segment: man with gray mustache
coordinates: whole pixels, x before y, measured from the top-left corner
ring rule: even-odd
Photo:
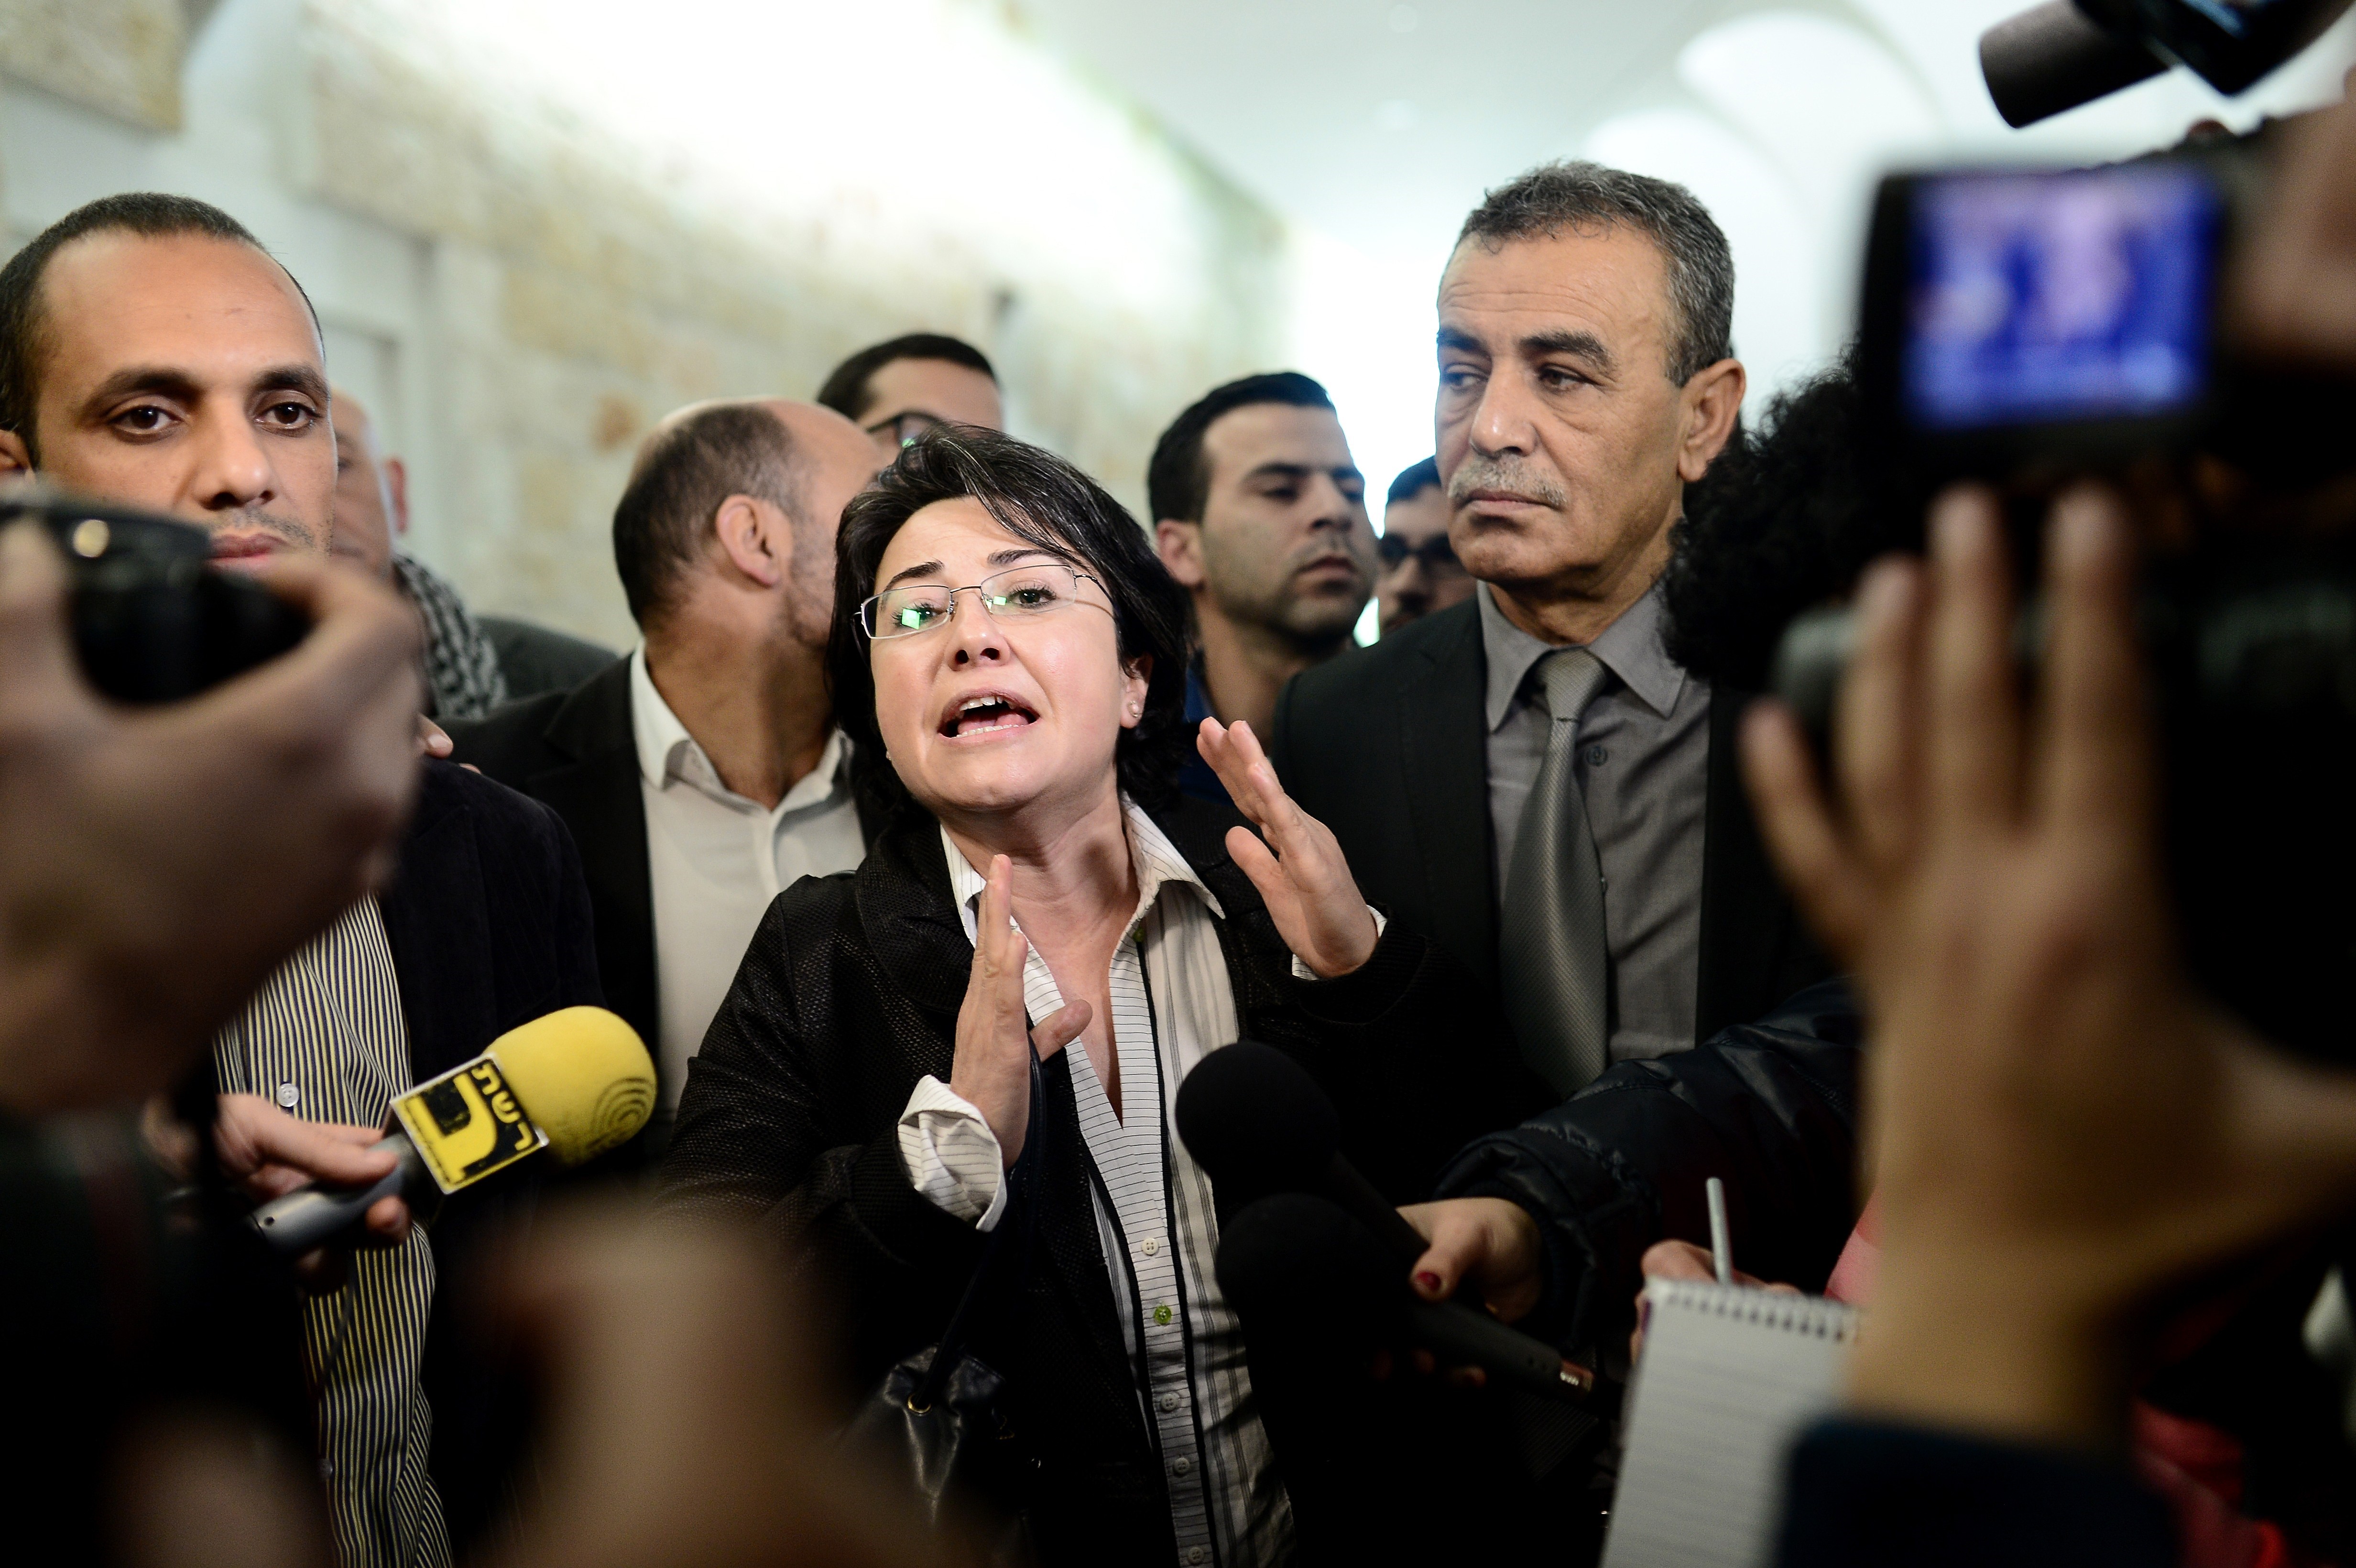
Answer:
[[[1685,498],[1733,436],[1747,378],[1730,344],[1734,270],[1724,234],[1683,187],[1584,163],[1541,165],[1490,194],[1467,219],[1439,285],[1437,452],[1454,552],[1481,584],[1471,603],[1429,616],[1364,651],[1300,675],[1281,695],[1269,746],[1287,790],[1336,834],[1370,901],[1435,939],[1501,992],[1528,1064],[1567,1096],[1617,1061],[1661,1058],[1757,1016],[1823,972],[1763,859],[1737,773],[1734,731],[1745,698],[1687,676],[1665,652],[1660,583]]]

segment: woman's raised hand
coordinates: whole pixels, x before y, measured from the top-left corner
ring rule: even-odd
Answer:
[[[1242,827],[1231,828],[1226,839],[1229,852],[1257,887],[1289,948],[1314,973],[1327,979],[1348,974],[1365,963],[1376,946],[1378,932],[1333,832],[1301,809],[1280,787],[1272,765],[1246,721],[1226,728],[1215,719],[1205,719],[1198,734],[1198,750],[1226,788],[1237,809],[1258,827],[1266,841]]]
[[[1012,924],[1011,861],[1002,854],[992,859],[978,915],[975,955],[968,990],[958,1015],[950,1090],[979,1109],[1000,1144],[1003,1164],[1011,1168],[1024,1145],[1030,1104],[1030,1056],[1034,1048],[1043,1061],[1060,1051],[1086,1029],[1092,1013],[1087,1001],[1072,1001],[1040,1022],[1034,1033],[1028,1026],[1023,985],[1028,942]]]

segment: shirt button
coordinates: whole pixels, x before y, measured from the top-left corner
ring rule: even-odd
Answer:
[[[299,1087],[294,1081],[283,1082],[277,1086],[274,1096],[277,1104],[283,1108],[292,1110],[300,1104],[301,1093]]]
[[[1600,744],[1594,744],[1586,749],[1585,761],[1590,767],[1601,766],[1608,761],[1609,752],[1605,747]]]
[[[1173,1315],[1171,1307],[1166,1303],[1160,1303],[1153,1307],[1151,1317],[1157,1326],[1168,1326],[1173,1319]]]
[[[1201,1563],[1206,1560],[1205,1549],[1200,1546],[1189,1548],[1184,1560],[1191,1565]]]
[[[1173,1467],[1173,1472],[1177,1475],[1183,1477],[1191,1473],[1192,1466],[1191,1459],[1182,1456],[1174,1461]]]
[[[1173,1392],[1161,1395],[1160,1407],[1163,1412],[1173,1412],[1178,1408],[1179,1397]]]
[[[1157,1255],[1161,1247],[1161,1243],[1158,1238],[1148,1238],[1141,1243],[1141,1251],[1145,1256],[1150,1257]]]

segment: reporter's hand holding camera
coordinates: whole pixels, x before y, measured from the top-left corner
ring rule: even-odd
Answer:
[[[389,592],[322,561],[279,557],[261,577],[317,624],[294,652],[193,699],[152,710],[119,709],[96,698],[76,667],[66,624],[66,578],[57,551],[37,528],[23,524],[0,534],[0,817],[10,825],[0,843],[0,1105],[22,1115],[136,1099],[166,1086],[276,963],[383,874],[391,840],[414,789],[417,621]],[[267,816],[269,833],[236,832],[237,812]]]
[[[1868,1104],[1883,1251],[1874,1323],[1852,1370],[1852,1402],[1863,1411],[2037,1440],[2106,1445],[2123,1420],[2133,1317],[2158,1289],[2325,1216],[2356,1191],[2356,1080],[2294,1061],[2256,1041],[2193,992],[2177,960],[2158,869],[2155,769],[2131,606],[2133,551],[2125,520],[2107,496],[2080,490],[2057,506],[2050,549],[2051,641],[2033,714],[2019,701],[2009,639],[2011,601],[1995,506],[1984,494],[1952,494],[1936,508],[1932,566],[1878,566],[1860,592],[1860,648],[1842,697],[1835,763],[1841,801],[1827,799],[1789,712],[1766,708],[1751,720],[1746,754],[1769,841],[1821,934],[1856,968],[1875,1023]]]

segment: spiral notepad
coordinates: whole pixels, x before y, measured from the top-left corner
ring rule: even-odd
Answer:
[[[1856,1310],[1830,1300],[1689,1281],[1655,1281],[1645,1290],[1650,1310],[1644,1351],[1632,1389],[1628,1432],[1602,1568],[1762,1568],[1773,1560],[1785,1458],[1802,1427],[1837,1401],[1842,1364],[1858,1323]]]

